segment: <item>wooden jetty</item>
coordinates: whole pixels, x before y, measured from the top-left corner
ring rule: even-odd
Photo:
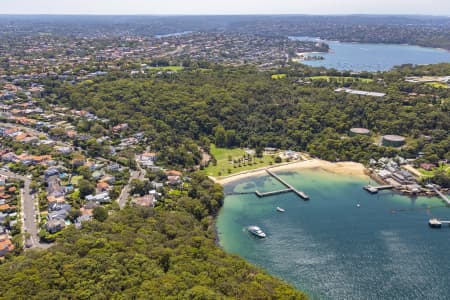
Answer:
[[[285,181],[277,175],[271,171],[267,169],[266,168],[266,172],[271,176],[278,180],[281,183],[289,189],[285,190],[282,191],[291,191],[298,195],[298,196],[304,200],[309,200],[309,196],[305,193],[302,191],[300,191],[295,188],[291,185]]]
[[[377,186],[367,185],[362,188],[364,189],[370,193],[374,194],[381,190],[392,189],[393,187],[393,185],[387,185]]]

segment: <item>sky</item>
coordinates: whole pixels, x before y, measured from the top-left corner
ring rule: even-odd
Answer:
[[[219,0],[86,0],[0,0],[0,14],[129,14],[154,15],[161,14],[165,15],[196,14],[318,14],[414,14],[441,15],[450,16],[450,0]]]

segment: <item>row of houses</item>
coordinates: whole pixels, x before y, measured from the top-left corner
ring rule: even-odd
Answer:
[[[3,154],[2,155],[0,151],[0,158],[2,162],[7,163],[20,163],[28,166],[29,165],[35,165],[39,164],[46,165],[51,165],[52,159],[53,158],[49,155],[30,155],[26,153],[21,153],[23,154],[18,155],[11,151],[12,152],[7,152]]]
[[[61,230],[69,223],[67,218],[72,208],[66,201],[66,195],[73,192],[75,186],[79,183],[68,180],[73,176],[62,171],[60,167],[50,167],[44,171],[44,175],[46,182],[46,187],[48,206],[47,222],[44,228],[50,233],[55,233]],[[82,214],[75,222],[76,225],[81,226],[81,222],[92,219],[92,207],[111,203],[111,199],[109,193],[113,187],[116,181],[115,176],[109,174],[112,172],[122,171],[122,167],[116,163],[114,163],[104,160],[89,160],[81,154],[73,155],[72,164],[75,168],[82,166],[87,167],[96,183],[96,190],[94,194],[88,195],[84,198],[85,202],[81,209]],[[63,180],[69,183],[65,185],[60,184]]]
[[[65,221],[69,214],[72,208],[66,201],[65,196],[71,190],[67,187],[61,185],[61,181],[60,177],[61,173],[59,168],[54,167],[47,169],[44,173],[46,184],[46,191],[47,195],[48,207],[47,221],[45,224],[45,229],[50,233],[55,233],[63,229],[66,225]]]
[[[17,196],[18,190],[14,183],[10,182],[8,177],[0,175],[0,259],[4,257],[8,252],[14,251],[14,245],[11,240],[10,230],[17,225],[18,212],[16,202],[17,204]]]

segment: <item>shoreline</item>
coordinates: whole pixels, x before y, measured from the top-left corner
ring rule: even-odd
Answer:
[[[293,162],[246,171],[220,178],[210,177],[213,181],[222,185],[225,185],[235,181],[242,180],[251,177],[263,176],[267,175],[266,169],[270,169],[272,171],[292,171],[308,169],[321,169],[332,173],[350,176],[369,176],[369,173],[365,166],[359,163],[353,162],[331,162],[318,159],[309,159],[311,160]]]
[[[280,171],[280,172],[287,171],[297,171],[309,169],[319,169],[334,174],[354,177],[358,177],[375,181],[379,185],[383,185],[390,184],[360,163],[348,161],[342,162],[331,162],[315,158],[309,160],[290,162],[260,168],[246,171],[218,178],[209,176],[210,179],[223,186],[240,180],[244,180],[253,177],[260,177],[268,175],[266,171],[268,169],[275,172]],[[405,186],[397,186],[392,189],[393,192],[412,197],[416,196],[433,197],[439,196],[434,191],[427,191],[419,193],[412,193],[402,188]]]

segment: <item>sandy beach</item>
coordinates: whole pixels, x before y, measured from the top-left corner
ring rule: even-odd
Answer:
[[[246,171],[228,176],[224,177],[218,178],[211,177],[214,181],[218,183],[223,185],[250,177],[255,176],[263,176],[267,174],[265,170],[268,168],[272,171],[292,171],[306,169],[310,169],[319,168],[331,173],[353,176],[366,176],[366,168],[362,164],[354,162],[342,162],[334,163],[318,159],[312,159],[310,160],[302,161],[284,164],[252,170]]]

